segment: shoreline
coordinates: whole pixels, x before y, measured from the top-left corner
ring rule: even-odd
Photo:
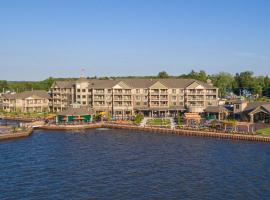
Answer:
[[[13,117],[3,116],[1,117],[0,118],[0,119],[5,120],[17,121],[26,122],[33,122],[37,120],[33,118],[16,117]]]
[[[0,141],[4,140],[8,140],[13,139],[22,138],[30,136],[33,132],[33,129],[31,128],[25,131],[16,132],[12,133],[14,132],[0,134]]]
[[[230,133],[219,132],[209,131],[195,130],[177,129],[159,128],[149,127],[142,127],[131,125],[107,124],[109,123],[96,123],[98,124],[80,125],[46,125],[38,127],[38,129],[49,130],[75,130],[92,129],[101,128],[120,129],[150,132],[155,133],[173,134],[178,135],[188,136],[209,137],[222,139],[241,140],[260,142],[270,142],[270,137],[261,135],[252,135],[248,134]]]
[[[183,129],[157,128],[159,127],[142,127],[134,125],[130,125],[116,124],[100,122],[100,123],[87,124],[81,125],[40,125],[34,128],[33,127],[25,131],[18,132],[12,133],[14,132],[0,134],[0,141],[3,140],[13,139],[27,137],[33,133],[34,129],[51,130],[79,130],[92,129],[101,128],[120,129],[137,131],[141,131],[154,133],[169,134],[188,136],[207,137],[217,138],[221,139],[240,140],[252,141],[259,142],[270,142],[270,137],[262,135],[254,135],[242,133],[229,133],[214,131],[201,130]]]

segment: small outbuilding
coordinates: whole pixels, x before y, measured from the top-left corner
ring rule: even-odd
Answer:
[[[207,118],[210,119],[224,120],[227,119],[227,118],[229,114],[229,110],[225,107],[222,105],[218,105],[220,106],[208,106],[204,111]]]
[[[93,118],[93,110],[86,106],[83,106],[79,107],[70,107],[65,110],[58,113],[57,114],[56,119],[56,123],[67,122],[92,122]]]

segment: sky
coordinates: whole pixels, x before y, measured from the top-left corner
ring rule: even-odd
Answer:
[[[233,73],[249,70],[258,75],[270,75],[270,0],[149,0],[39,0],[0,0],[0,80],[41,80],[51,77],[80,77],[82,69],[85,69],[84,75],[91,76],[155,75],[164,70],[173,75],[179,75],[183,73],[188,73],[192,70],[204,70],[211,74],[223,71]]]

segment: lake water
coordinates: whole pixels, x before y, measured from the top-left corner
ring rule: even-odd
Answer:
[[[80,200],[89,199],[225,199],[270,199],[270,144],[241,141],[223,140],[209,138],[191,137],[150,133],[112,130],[62,131],[35,131],[31,137],[27,138],[0,142],[0,199],[30,199],[76,199]]]

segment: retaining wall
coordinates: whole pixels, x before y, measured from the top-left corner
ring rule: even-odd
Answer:
[[[31,135],[33,131],[32,129],[27,129],[29,130],[18,132],[12,133],[14,132],[8,133],[0,134],[0,140],[5,140],[18,138],[27,137]]]
[[[191,136],[210,137],[222,139],[244,140],[251,141],[266,142],[270,142],[270,137],[261,135],[253,135],[245,134],[229,133],[215,132],[196,130],[173,129],[162,128],[146,127],[141,127],[129,125],[120,125],[114,124],[100,123],[96,123],[98,124],[80,125],[66,125],[68,126],[60,125],[43,126],[39,127],[42,129],[53,130],[75,130],[86,129],[105,128],[118,129],[142,131],[156,133],[173,134],[180,135]]]

